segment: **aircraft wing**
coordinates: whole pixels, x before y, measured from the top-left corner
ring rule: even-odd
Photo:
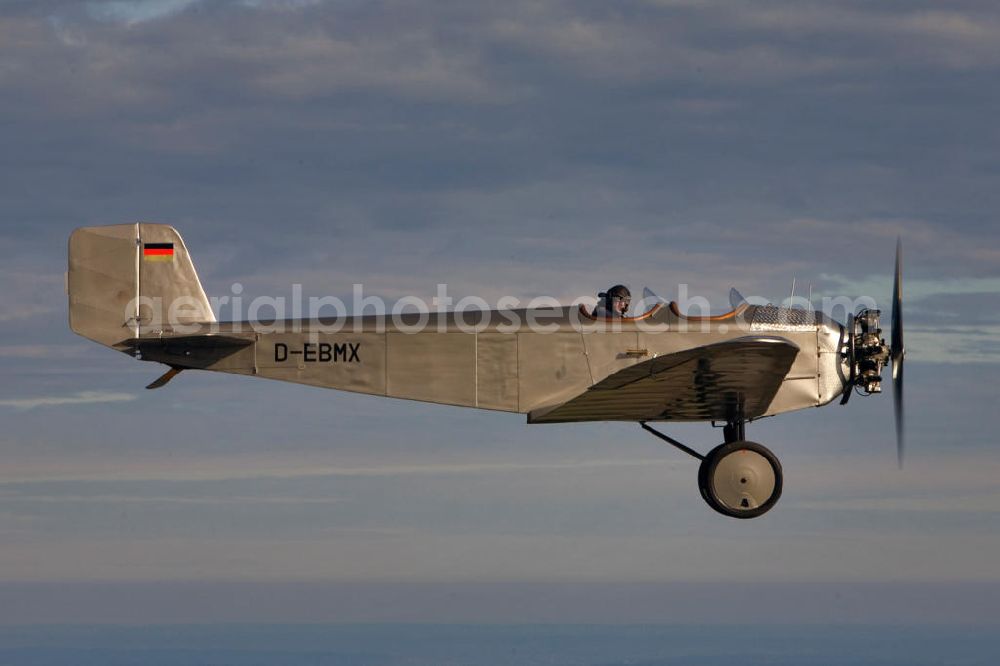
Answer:
[[[693,348],[647,360],[612,374],[561,405],[540,409],[529,413],[529,423],[592,421],[623,421],[668,420],[691,421],[711,420],[726,421],[740,411],[745,419],[764,415],[799,351],[799,346],[784,338],[775,336],[749,336]]]

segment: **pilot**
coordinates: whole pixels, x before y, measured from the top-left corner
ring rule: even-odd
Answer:
[[[628,310],[630,305],[631,295],[629,289],[623,285],[615,285],[606,291],[598,294],[599,300],[593,312],[593,317],[616,318],[623,318]]]

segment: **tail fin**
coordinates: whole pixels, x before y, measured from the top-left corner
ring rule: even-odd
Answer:
[[[193,325],[214,323],[215,318],[182,238],[171,226],[159,224],[138,223],[132,224],[78,228],[69,238],[69,266],[67,282],[69,298],[69,324],[74,333],[108,346],[121,348],[123,342],[144,336],[175,332],[192,333]]]

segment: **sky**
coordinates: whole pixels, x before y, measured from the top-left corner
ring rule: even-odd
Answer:
[[[0,622],[288,619],[516,620],[545,599],[534,620],[676,619],[692,599],[721,598],[735,581],[749,600],[767,589],[779,617],[860,622],[891,610],[909,621],[995,621],[1000,615],[1000,455],[989,419],[1000,404],[1000,129],[1000,12],[994,3],[627,0],[620,2],[103,1],[8,0],[0,6],[0,435],[0,590],[38,601],[32,613],[2,612]],[[798,295],[888,298],[896,237],[903,241],[909,433],[907,466],[896,470],[889,395],[763,420],[747,436],[772,448],[784,463],[786,489],[777,507],[761,519],[735,522],[712,513],[697,494],[695,463],[628,424],[527,426],[520,416],[375,398],[189,371],[156,392],[142,390],[162,370],[78,338],[67,329],[64,280],[66,239],[77,226],[140,221],[171,223],[182,233],[209,295],[226,295],[238,281],[247,296],[288,294],[297,282],[307,295],[350,296],[355,282],[390,301],[409,295],[430,299],[441,282],[455,295],[576,298],[621,282],[674,298],[684,284],[723,312],[730,286],[779,302],[796,282]],[[284,600],[262,615],[247,599],[295,597],[305,587],[330,591],[292,613]],[[721,439],[708,425],[682,425],[669,432],[704,451]],[[628,603],[645,584],[676,602]],[[346,596],[367,610],[331,616],[327,605]]]

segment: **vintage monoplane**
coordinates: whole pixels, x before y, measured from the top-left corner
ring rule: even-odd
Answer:
[[[69,238],[69,325],[75,333],[140,359],[166,364],[170,369],[146,388],[160,388],[183,370],[199,369],[269,378],[374,395],[526,414],[530,424],[590,421],[635,421],[644,429],[701,461],[697,482],[704,500],[717,512],[737,518],[754,518],[771,509],[782,493],[782,468],[772,451],[745,438],[745,425],[755,419],[841,400],[845,404],[853,391],[869,396],[881,391],[881,369],[891,361],[898,456],[903,457],[903,348],[899,245],[897,241],[890,344],[882,339],[878,309],[860,309],[843,325],[820,311],[751,304],[737,296],[727,314],[691,316],[647,293],[648,309],[636,315],[606,321],[583,306],[517,310],[429,313],[419,328],[412,313],[393,319],[380,315],[272,322],[217,322],[181,236],[169,225],[141,223],[79,228]],[[650,422],[701,421],[722,425],[724,441],[705,455],[650,427]],[[539,326],[514,326],[527,320]]]

